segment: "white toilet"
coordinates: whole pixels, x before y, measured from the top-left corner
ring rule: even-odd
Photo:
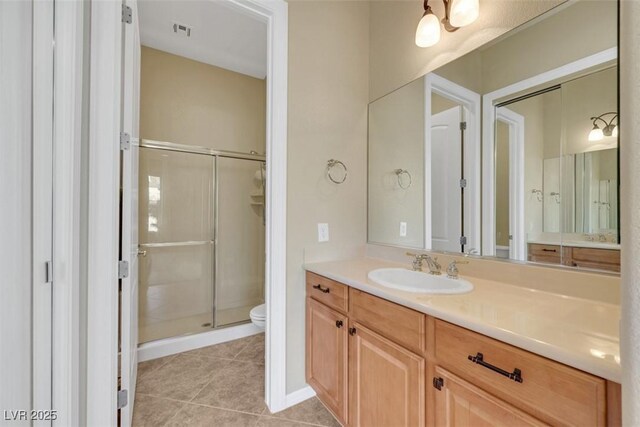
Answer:
[[[265,328],[266,316],[266,308],[265,304],[261,304],[251,309],[250,314],[250,318],[253,324],[262,330],[266,329]]]

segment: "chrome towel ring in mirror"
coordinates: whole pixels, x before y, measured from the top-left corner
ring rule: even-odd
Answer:
[[[338,184],[342,184],[346,180],[348,172],[347,168],[343,162],[334,159],[330,159],[327,163],[326,175],[333,183]],[[341,167],[343,170],[343,175],[341,179],[337,179],[332,176],[332,172],[335,166]]]
[[[412,182],[412,177],[410,173],[406,170],[402,169],[397,169],[393,172],[396,174],[398,182],[399,187],[403,189],[407,189],[411,186]],[[403,181],[402,176],[405,175],[408,177],[408,183],[403,185]]]

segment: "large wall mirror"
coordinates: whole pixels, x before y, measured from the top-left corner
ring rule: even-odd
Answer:
[[[617,1],[568,1],[499,38],[369,104],[368,223],[368,243],[466,254],[618,272],[620,265],[619,182],[618,136]]]

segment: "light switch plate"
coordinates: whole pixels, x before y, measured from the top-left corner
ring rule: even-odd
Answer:
[[[406,237],[407,235],[407,223],[405,222],[400,222],[400,229],[399,234],[400,232],[400,237]]]
[[[328,242],[329,240],[329,227],[328,223],[318,223],[318,242]]]

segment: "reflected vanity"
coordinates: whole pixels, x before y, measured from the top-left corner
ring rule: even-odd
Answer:
[[[372,102],[369,107],[368,222],[368,243],[476,255],[608,271],[620,270],[618,125],[617,10],[616,2],[567,2],[504,36]]]

